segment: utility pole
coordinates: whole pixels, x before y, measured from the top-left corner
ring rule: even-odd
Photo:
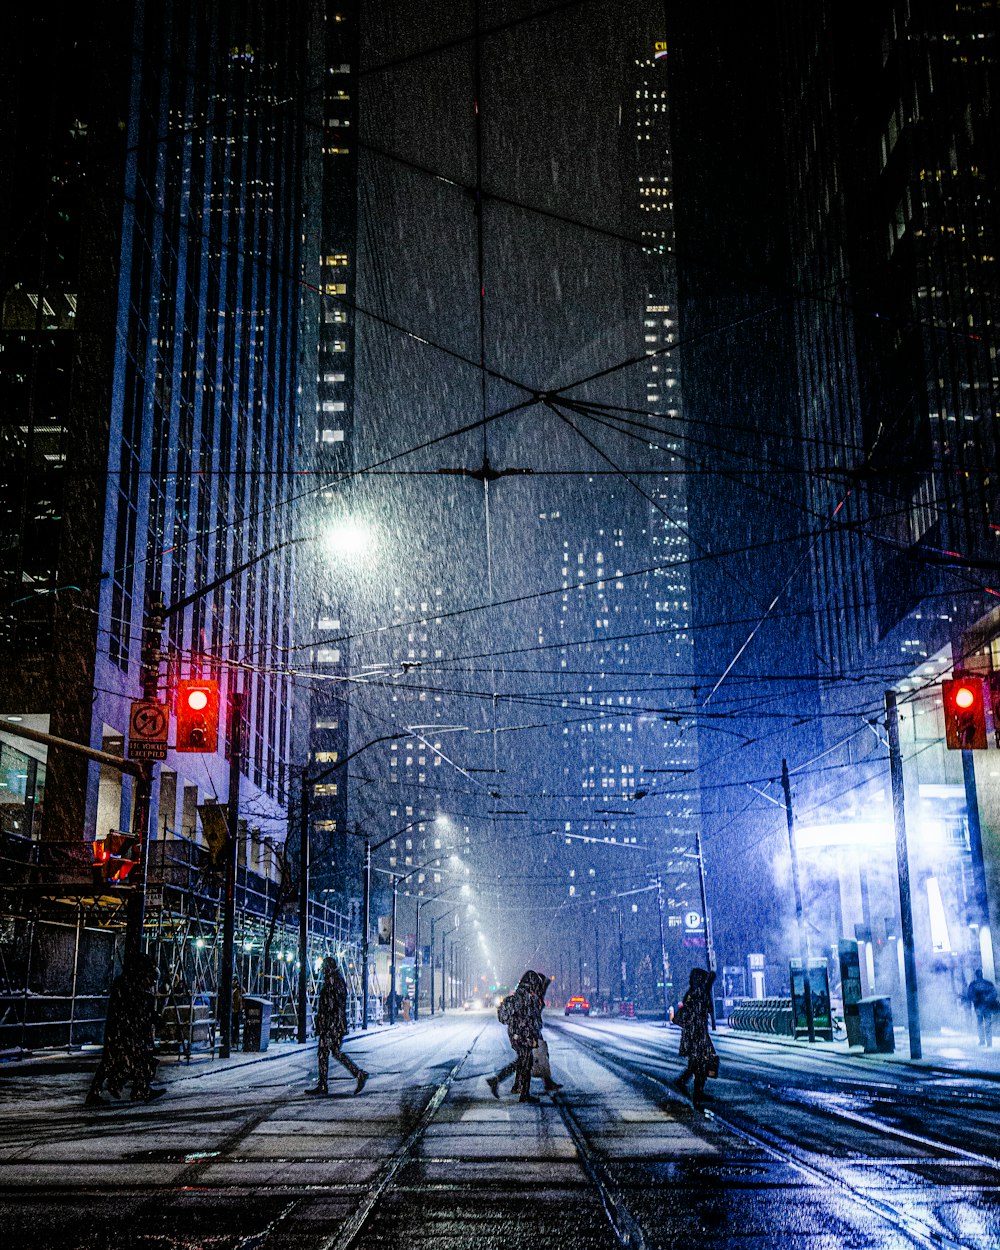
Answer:
[[[598,922],[597,912],[595,908],[595,965],[596,987],[596,998],[599,1004],[601,997],[600,972],[600,946]]]
[[[397,908],[397,876],[392,873],[391,939],[390,958],[390,1024],[395,1025],[396,976],[396,930]]]
[[[300,802],[299,895],[298,938],[299,970],[297,1004],[297,1043],[303,1046],[307,1040],[308,958],[308,918],[310,855],[309,804],[309,788],[311,784],[307,767],[303,767],[300,783]]]
[[[620,900],[617,910],[618,940],[620,976],[620,1001],[624,1003],[626,996],[626,963],[624,951],[623,918]]]
[[[968,820],[973,891],[977,912],[978,929],[976,954],[979,964],[986,970],[987,962],[992,962],[992,941],[988,951],[983,950],[982,933],[989,930],[988,900],[982,841],[982,834],[973,750],[963,749],[961,753]],[[1000,734],[1000,707],[995,706],[993,714],[998,734]],[[985,970],[986,979],[993,979],[993,974]]]
[[[422,903],[418,901],[416,905],[416,916],[414,940],[414,989],[413,1020],[417,1021],[419,1016],[420,975],[421,961],[420,930],[420,915]]]
[[[447,933],[442,933],[441,948],[442,985],[441,990],[441,1011],[443,1015],[451,1005],[451,986],[450,971],[448,962]]]
[[[364,883],[362,953],[362,1029],[367,1031],[369,1010],[369,944],[370,922],[371,866],[371,848],[370,839],[365,835],[364,842]]]
[[[892,801],[896,846],[901,925],[904,953],[904,966],[910,1054],[911,1059],[920,1059],[922,1054],[918,991],[915,956],[904,798],[904,783],[899,738],[896,692],[888,689],[885,693],[886,725],[888,740]]]
[[[139,841],[139,861],[134,870],[136,875],[126,914],[126,933],[125,950],[126,956],[138,954],[142,946],[148,865],[148,843],[153,774],[152,763],[140,762],[140,770],[134,781],[132,831]],[[144,624],[140,674],[143,700],[158,702],[160,646],[167,611],[158,596],[150,605]]]
[[[702,847],[700,822],[698,822],[695,829],[696,853],[699,869],[699,878],[701,905],[705,928],[705,941],[706,967],[709,972],[714,972],[714,952],[711,945],[707,900],[706,879]]]
[[[790,783],[787,761],[782,759],[782,783],[784,794],[794,896],[797,930],[803,974],[803,995],[806,1014],[807,1033],[809,1043],[815,1043],[815,1029],[809,961],[809,949],[808,936],[804,928],[802,900],[799,877],[793,812],[791,800]]]
[[[222,966],[219,976],[218,995],[221,1036],[220,1057],[228,1058],[230,1054],[232,1027],[232,996],[234,969],[235,903],[238,856],[238,830],[242,749],[243,693],[236,691],[232,696],[230,735],[230,759],[227,813],[229,835],[226,850],[226,868],[223,925]]]
[[[436,961],[435,938],[435,932],[436,918],[432,917],[430,922],[431,928],[430,953],[430,1013],[433,1018],[436,1012],[435,987],[435,969]]]
[[[662,878],[658,875],[655,879],[657,894],[657,905],[659,928],[659,937],[661,956],[662,991],[663,1003],[663,1018],[665,1024],[669,1022],[669,997],[667,984],[669,968],[665,944],[663,923],[664,903],[662,887]]]

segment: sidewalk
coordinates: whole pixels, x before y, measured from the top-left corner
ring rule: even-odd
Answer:
[[[910,1059],[908,1031],[902,1027],[894,1028],[895,1053],[866,1053],[859,1048],[848,1048],[846,1041],[808,1043],[802,1039],[736,1030],[720,1024],[719,1031],[725,1036],[776,1045],[797,1050],[851,1059],[867,1064],[906,1065],[924,1070],[991,1080],[1000,1080],[1000,1038],[993,1048],[980,1048],[974,1035],[954,1029],[928,1030],[922,1034],[922,1059]]]
[[[316,1039],[312,1038],[303,1046],[292,1040],[272,1041],[265,1052],[245,1052],[234,1049],[228,1059],[222,1059],[218,1054],[206,1051],[193,1054],[190,1061],[183,1056],[170,1053],[159,1053],[156,1081],[161,1083],[196,1075],[203,1076],[315,1051]],[[79,1048],[0,1053],[0,1089],[6,1079],[95,1072],[103,1049],[101,1045],[88,1045]],[[348,1040],[385,1033],[394,1027],[387,1024],[371,1024],[366,1033],[358,1030],[348,1034]]]

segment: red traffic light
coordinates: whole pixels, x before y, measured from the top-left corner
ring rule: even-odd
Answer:
[[[198,753],[213,753],[217,750],[219,711],[219,685],[217,681],[190,679],[178,682],[177,707],[177,732],[175,750],[179,752]]]
[[[987,748],[985,705],[985,684],[981,678],[964,676],[942,682],[942,693],[947,745],[949,749],[979,750]]]
[[[120,884],[126,881],[129,874],[139,861],[141,843],[139,838],[129,833],[112,832],[106,838],[93,840],[94,868],[105,882],[113,884]]]

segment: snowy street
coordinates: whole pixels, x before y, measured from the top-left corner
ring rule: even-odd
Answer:
[[[1000,1174],[995,1127],[1000,1091],[992,1080],[859,1060],[717,1033],[721,1078],[710,1083],[710,1110],[697,1111],[669,1084],[678,1075],[677,1030],[644,1023],[545,1017],[554,1075],[564,1089],[536,1105],[520,1105],[508,1092],[494,1102],[485,1080],[511,1056],[494,1012],[456,1014],[347,1039],[345,1050],[373,1074],[365,1092],[354,1098],[351,1079],[333,1079],[327,1100],[304,1095],[314,1076],[315,1051],[282,1046],[263,1056],[235,1056],[231,1063],[161,1064],[167,1094],[155,1104],[91,1110],[82,1105],[89,1077],[85,1072],[0,1071],[0,1148],[5,1245],[60,1250],[131,1246],[341,1250],[349,1246],[686,1246],[703,1229],[714,1247],[996,1246],[1000,1233],[995,1193]]]

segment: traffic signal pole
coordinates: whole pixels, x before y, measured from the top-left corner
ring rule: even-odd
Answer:
[[[362,1029],[367,1031],[369,1010],[369,944],[370,922],[371,866],[371,841],[365,836],[364,843],[364,880],[362,952]]]
[[[228,1059],[231,1049],[232,1019],[232,997],[234,968],[235,898],[238,858],[238,829],[242,749],[243,697],[242,692],[233,692],[232,699],[230,734],[230,762],[227,812],[228,828],[223,924],[222,966],[219,974],[218,993],[220,1038],[220,1057]]]
[[[396,975],[396,932],[397,910],[397,877],[393,873],[392,880],[391,935],[390,940],[390,1010],[389,1017],[392,1026],[395,1022]]]
[[[310,882],[311,852],[309,830],[309,791],[311,783],[307,772],[304,768],[300,781],[300,827],[299,924],[298,928],[299,966],[297,1012],[297,1044],[305,1044],[307,1040],[308,965],[308,909]]]
[[[901,927],[902,932],[910,1055],[912,1059],[921,1059],[922,1051],[918,988],[917,982],[904,798],[904,783],[899,738],[896,692],[888,689],[885,693],[886,725],[888,740],[892,802],[896,845]]]
[[[139,857],[132,893],[127,904],[125,947],[126,958],[140,953],[144,928],[148,856],[149,827],[153,776],[152,763],[140,762],[140,771],[133,788],[132,832],[139,840]],[[151,605],[144,623],[140,676],[143,700],[157,701],[160,663],[160,646],[166,615],[162,601],[158,597]]]

